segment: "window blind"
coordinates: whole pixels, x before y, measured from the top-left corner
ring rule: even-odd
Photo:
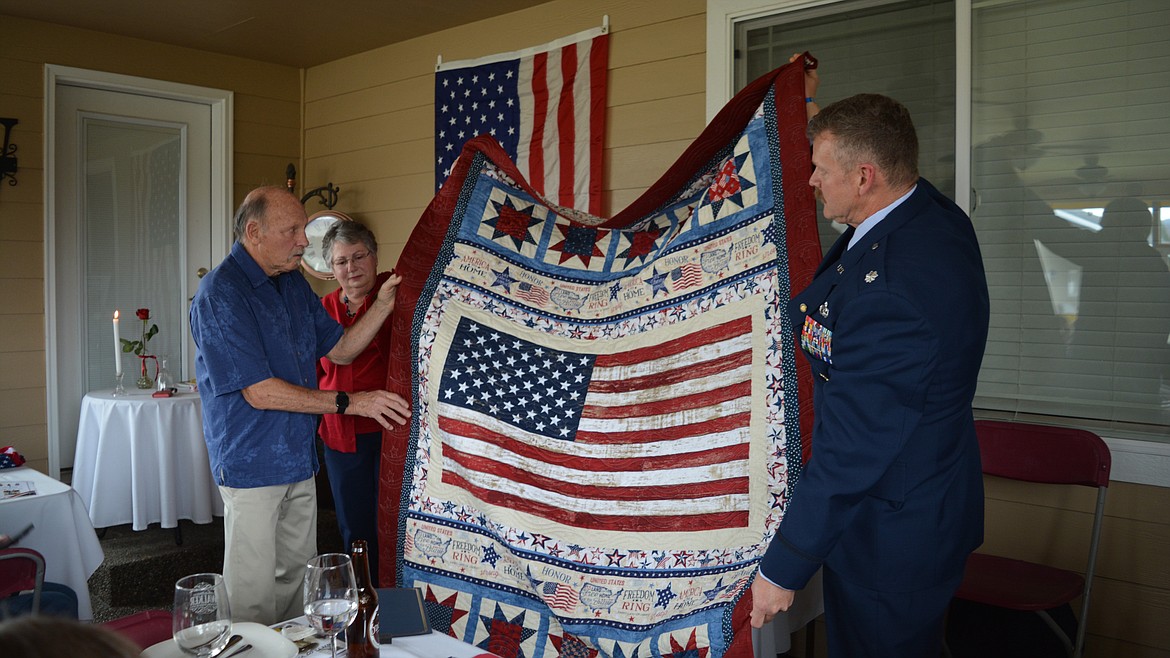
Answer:
[[[882,93],[897,99],[909,108],[920,137],[920,172],[946,194],[954,194],[954,8],[951,0],[906,0],[899,2],[850,2],[775,15],[740,24],[737,42],[738,71],[737,89],[764,73],[787,62],[792,53],[808,51],[818,58],[821,84],[817,94],[823,104],[858,93]],[[821,244],[826,250],[846,227],[820,219]]]
[[[987,409],[1160,426],[1170,425],[1170,274],[1158,219],[1170,193],[1170,6],[1160,0],[1003,0],[973,3],[972,175],[976,201],[972,216],[983,251],[992,302],[991,328],[975,405]]]
[[[920,172],[953,198],[955,22],[972,29],[972,151],[958,156],[972,161],[973,220],[981,241],[992,302],[991,326],[975,407],[1000,412],[1093,420],[1146,435],[1170,436],[1170,284],[1166,257],[1170,249],[1170,4],[1159,0],[974,0],[971,15],[956,16],[950,0],[860,0],[831,3],[748,21],[736,28],[737,87],[786,61],[793,52],[808,50],[819,58],[822,84],[818,95],[823,103],[861,92],[880,92],[901,100],[912,112],[921,140]],[[822,244],[827,249],[842,227],[821,225]]]

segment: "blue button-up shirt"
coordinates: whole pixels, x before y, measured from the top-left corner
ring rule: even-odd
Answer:
[[[219,485],[240,488],[288,484],[309,479],[317,470],[315,443],[316,418],[313,414],[253,408],[243,397],[242,389],[272,377],[306,388],[317,388],[316,364],[340,339],[344,329],[324,311],[320,300],[298,270],[269,278],[238,241],[227,258],[203,279],[190,310],[190,324],[196,347],[196,375],[202,403],[204,433],[214,478]]]

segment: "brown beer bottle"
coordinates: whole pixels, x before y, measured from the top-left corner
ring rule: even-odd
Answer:
[[[377,658],[380,652],[378,635],[379,629],[379,607],[376,587],[371,581],[368,560],[367,543],[363,540],[355,540],[352,545],[352,562],[357,583],[358,595],[358,610],[356,616],[345,632],[348,658]]]

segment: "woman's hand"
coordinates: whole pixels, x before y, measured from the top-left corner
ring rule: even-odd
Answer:
[[[392,273],[379,289],[376,302],[390,306],[388,312],[392,312],[394,308],[397,290],[403,279],[400,275],[392,271]]]
[[[807,118],[811,118],[820,111],[816,101],[808,99],[815,99],[819,84],[819,76],[817,68],[810,68],[806,67],[804,70],[804,94],[806,101],[806,112]],[[789,58],[789,63],[794,63],[803,57],[803,53],[795,53]]]

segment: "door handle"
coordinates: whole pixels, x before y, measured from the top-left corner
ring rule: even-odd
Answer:
[[[197,278],[201,279],[210,271],[205,267],[199,267],[196,272]],[[188,298],[188,302],[193,302],[194,296]]]

